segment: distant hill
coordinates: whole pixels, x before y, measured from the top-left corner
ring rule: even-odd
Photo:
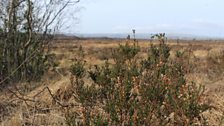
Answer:
[[[77,34],[75,35],[81,38],[99,38],[116,39],[126,39],[126,38],[129,34],[133,38],[132,34],[124,33],[105,33],[101,34]],[[186,34],[166,34],[167,38],[170,39],[175,39],[190,40],[194,39],[201,40],[205,40],[212,39],[216,40],[219,39],[223,40],[224,38],[216,37],[201,36]],[[136,39],[150,39],[153,34],[139,33],[136,34]]]
[[[57,39],[62,40],[60,39],[65,40],[80,40],[81,38],[75,35],[63,34],[54,34],[54,39],[55,39],[59,40]]]

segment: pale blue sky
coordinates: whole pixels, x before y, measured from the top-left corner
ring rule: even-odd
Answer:
[[[139,33],[153,33],[162,32],[178,34],[187,34],[205,36],[213,36],[224,37],[224,0],[81,0],[80,7],[83,7],[79,13],[79,23],[70,27],[66,32],[77,33],[127,33],[134,29]]]

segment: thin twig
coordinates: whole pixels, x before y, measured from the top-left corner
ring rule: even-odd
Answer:
[[[8,89],[8,91],[15,95],[17,98],[23,101],[24,101],[37,102],[34,100],[22,97],[18,95],[14,92],[12,90]]]

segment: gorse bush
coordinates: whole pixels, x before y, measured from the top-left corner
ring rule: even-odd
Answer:
[[[0,3],[0,85],[11,83],[22,81],[33,80],[39,80],[44,73],[49,67],[53,63],[51,63],[53,55],[49,54],[49,42],[53,37],[53,33],[57,31],[59,27],[58,26],[63,19],[64,18],[59,18],[63,14],[65,9],[69,6],[74,5],[80,1],[71,0],[67,1],[62,0],[56,1],[37,2],[32,0],[1,0]]]
[[[0,29],[1,27],[0,34],[0,66],[1,64],[0,71],[1,76],[0,81],[3,79],[8,79],[3,82],[17,82],[21,80],[28,80],[39,79],[46,69],[45,64],[48,57],[44,50],[45,49],[44,45],[46,44],[45,34],[44,36],[41,31],[37,31],[39,22],[37,16],[34,12],[34,5],[32,1],[20,1],[11,0],[13,1],[1,2],[1,7],[0,11],[4,12],[3,13],[0,21],[1,22]]]
[[[151,45],[148,51],[148,59],[137,59],[136,55],[141,51],[137,41],[132,42],[128,42],[124,45],[119,45],[119,48],[113,52],[114,63],[109,63],[107,60],[104,65],[100,66],[95,65],[93,69],[85,70],[85,65],[84,61],[76,61],[71,67],[71,72],[73,76],[72,83],[74,92],[73,96],[80,105],[82,111],[80,112],[82,121],[78,121],[80,125],[124,125],[122,126],[137,125],[195,125],[199,123],[205,125],[206,121],[201,114],[203,112],[209,108],[204,99],[204,90],[203,86],[187,81],[185,77],[185,71],[181,63],[181,55],[178,55],[174,61],[169,61],[170,49],[165,40],[165,34],[160,34],[155,36],[155,38],[159,38],[161,44],[157,45]],[[66,116],[66,119],[69,125],[74,124],[78,124],[74,118],[74,116]],[[85,82],[87,75],[92,82],[91,84]]]

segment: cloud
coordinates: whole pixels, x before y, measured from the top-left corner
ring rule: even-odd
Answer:
[[[146,26],[127,26],[122,25],[118,26],[116,26],[111,30],[115,33],[130,33],[132,29],[136,29],[137,33],[157,33],[161,32],[179,34],[188,34],[206,36],[212,36],[210,37],[217,36],[224,36],[224,25],[220,23],[213,21],[209,21],[201,19],[196,19],[185,23],[171,23],[173,22],[166,23],[162,23],[154,24]]]
[[[184,28],[186,28],[188,27],[182,24],[178,24],[166,23],[162,23],[160,24],[154,24],[146,26],[116,26],[111,30],[114,32],[116,32],[121,33],[126,32],[126,33],[131,31],[133,29],[137,29],[135,30],[139,33],[147,33],[151,32],[149,33],[162,32],[174,32],[180,30]]]

